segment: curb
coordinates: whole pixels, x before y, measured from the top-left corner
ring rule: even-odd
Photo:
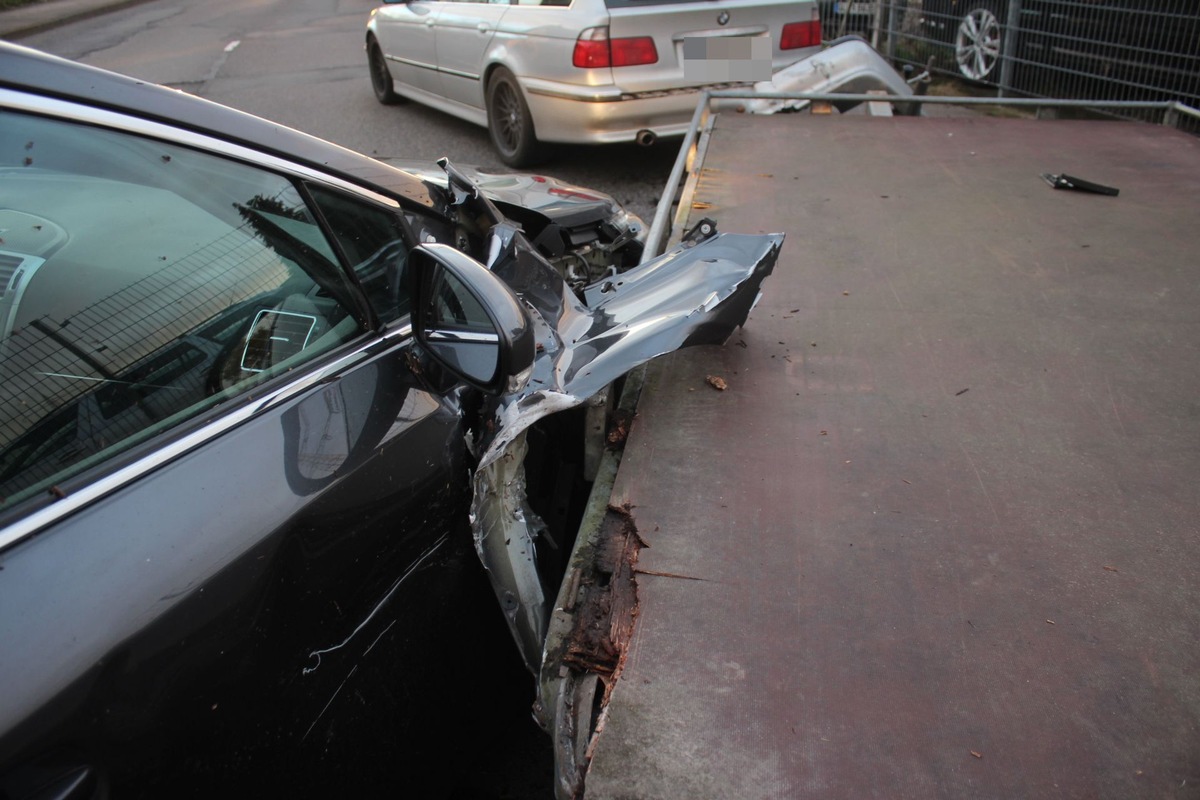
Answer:
[[[0,12],[0,39],[14,41],[67,24],[88,19],[113,11],[144,3],[150,0],[51,0],[47,2],[38,2]]]

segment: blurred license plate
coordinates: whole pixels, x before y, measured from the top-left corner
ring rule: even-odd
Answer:
[[[852,2],[848,3],[840,2],[836,2],[834,8],[834,14],[845,14],[852,15],[869,14],[873,12],[872,3],[868,2]]]
[[[771,79],[772,75],[772,46],[769,37],[758,36],[703,37],[684,37],[682,44],[684,74],[686,81],[711,83],[732,82],[752,82]]]

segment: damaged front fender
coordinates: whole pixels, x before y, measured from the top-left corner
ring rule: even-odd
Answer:
[[[551,608],[547,596],[558,592],[557,577],[539,574],[536,545],[547,527],[530,506],[526,494],[526,430],[545,416],[580,405],[625,373],[657,356],[691,345],[723,343],[747,318],[760,293],[761,283],[776,265],[784,234],[751,235],[719,234],[708,220],[662,256],[583,288],[581,298],[512,221],[472,183],[471,176],[443,161],[459,223],[481,242],[479,254],[487,267],[517,294],[534,331],[535,356],[530,377],[519,390],[491,396],[483,408],[478,433],[479,462],[474,477],[471,523],[476,547],[528,669],[536,675],[541,667]],[[487,220],[487,230],[481,230],[479,220]]]
[[[657,356],[689,345],[722,343],[746,319],[757,298],[761,281],[773,270],[784,235],[752,235],[719,234],[695,244],[680,245],[647,264],[586,289],[587,304],[579,303],[568,290],[557,294],[563,303],[536,309],[530,299],[555,296],[545,291],[526,294],[535,318],[538,352],[530,382],[522,393],[500,397],[492,408],[492,436],[483,453],[475,477],[472,522],[477,548],[528,667],[535,673],[540,666],[550,610],[535,556],[538,537],[544,526],[525,501],[523,433],[540,418],[578,405],[633,368]]]

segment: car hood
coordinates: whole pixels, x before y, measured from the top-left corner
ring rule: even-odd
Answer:
[[[646,227],[637,217],[627,212],[608,194],[570,184],[549,176],[517,173],[491,173],[472,166],[455,165],[456,171],[490,199],[501,206],[520,207],[540,214],[561,224],[578,224],[600,219],[623,218],[638,229],[640,238],[644,238]],[[429,162],[388,158],[383,162],[419,179],[428,185],[443,190],[449,189],[447,171]]]

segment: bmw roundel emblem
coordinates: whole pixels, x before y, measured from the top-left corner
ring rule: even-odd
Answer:
[[[722,11],[717,18],[718,24],[722,26],[726,25],[730,19],[730,14],[726,11]]]

